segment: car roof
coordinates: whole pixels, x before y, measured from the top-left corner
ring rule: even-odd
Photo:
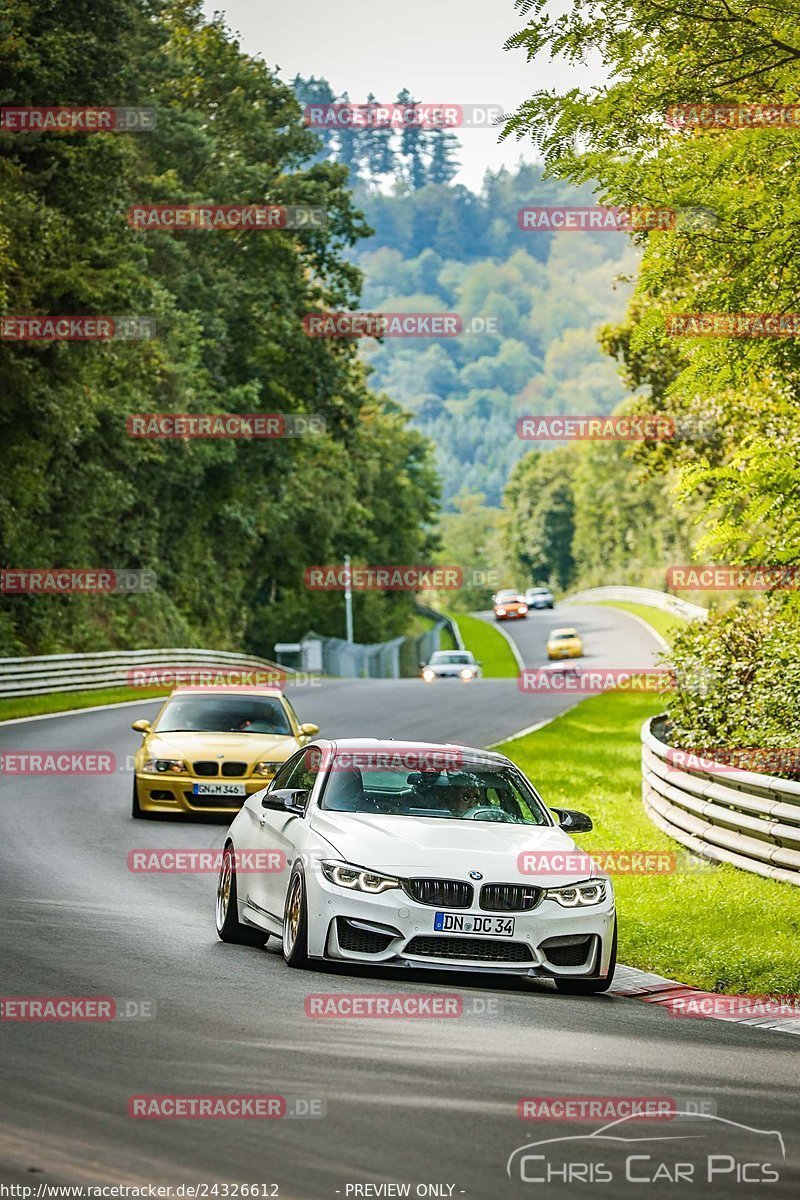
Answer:
[[[193,686],[182,686],[174,688],[168,698],[184,695],[206,695],[213,694],[236,695],[249,695],[268,696],[281,699],[284,695],[279,687],[260,685],[195,685]]]
[[[579,636],[577,630],[573,627],[561,627],[551,630],[550,636],[570,634],[572,636]]]
[[[388,754],[401,748],[404,753],[410,751],[432,751],[437,752],[458,751],[468,755],[473,755],[483,761],[495,761],[499,764],[506,764],[511,761],[505,756],[497,752],[454,743],[436,743],[399,738],[393,739],[365,737],[351,738],[317,739],[307,744],[306,748],[317,745],[323,748],[327,747],[335,750],[369,750]]]

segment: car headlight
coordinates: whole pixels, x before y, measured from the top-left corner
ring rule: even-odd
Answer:
[[[143,770],[147,772],[181,774],[186,773],[186,767],[183,760],[178,760],[159,758],[147,758],[144,763]]]
[[[527,605],[522,603],[519,607],[519,611],[523,613],[528,611],[527,610]]]
[[[435,677],[435,672],[429,668],[423,669],[422,675],[423,679],[428,682],[432,681]]]
[[[498,607],[496,610],[496,614],[499,615],[505,615],[506,611],[507,610],[503,607]]]
[[[554,900],[562,906],[568,908],[584,907],[599,904],[605,900],[607,894],[606,881],[598,880],[564,887],[553,888],[546,891],[544,898]]]
[[[472,678],[474,674],[474,670],[470,668],[465,668],[460,672],[462,679],[468,680]]]
[[[371,894],[380,894],[385,891],[394,888],[398,888],[402,885],[397,878],[340,862],[321,862],[322,871],[326,879],[338,886],[349,890],[365,892]]]
[[[265,760],[257,763],[254,769],[254,774],[265,776],[273,776],[283,764],[282,762]]]

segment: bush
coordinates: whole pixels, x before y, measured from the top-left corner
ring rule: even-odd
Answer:
[[[710,615],[707,622],[692,622],[674,633],[669,659],[676,671],[676,685],[667,702],[670,743],[686,749],[796,748],[800,707],[800,598],[794,593],[777,593]],[[790,764],[789,769],[774,768],[771,773],[792,778],[800,778],[800,769]]]

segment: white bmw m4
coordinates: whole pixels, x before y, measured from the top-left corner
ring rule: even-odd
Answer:
[[[503,755],[454,745],[363,740],[316,740],[282,764],[270,786],[248,798],[227,832],[217,890],[216,927],[222,941],[263,945],[270,934],[280,938],[287,965],[300,968],[312,960],[463,971],[504,972],[553,979],[560,991],[598,993],[611,986],[616,958],[616,914],[611,880],[576,845],[570,834],[591,830],[591,819],[570,809],[549,809],[521,771]]]

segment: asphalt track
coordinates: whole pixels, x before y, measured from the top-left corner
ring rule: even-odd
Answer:
[[[272,944],[263,950],[222,945],[213,928],[214,876],[130,874],[126,856],[131,848],[219,846],[223,827],[130,820],[130,775],[122,769],[112,777],[0,777],[2,821],[0,955],[3,996],[110,996],[154,1005],[153,1018],[67,1024],[1,1021],[0,1182],[37,1188],[45,1184],[277,1184],[275,1195],[295,1200],[383,1194],[365,1186],[387,1184],[440,1186],[433,1195],[499,1200],[551,1191],[556,1195],[791,1196],[800,1187],[800,1104],[796,1039],[754,1027],[673,1018],[656,1007],[613,996],[559,996],[546,984],[405,971],[289,971]],[[599,1125],[533,1124],[516,1116],[521,1096],[660,1096],[711,1101],[722,1119],[783,1134],[786,1155],[777,1184],[726,1183],[721,1191],[702,1183],[629,1183],[615,1166],[613,1182],[546,1187],[506,1176],[507,1156],[525,1142],[590,1132]],[[302,719],[318,721],[325,733],[449,739],[485,745],[555,714],[575,698],[521,694],[513,680],[427,686],[415,681],[333,682],[294,695]],[[572,622],[584,632],[593,665],[647,666],[654,646],[643,629],[621,612],[589,607],[537,615],[511,629],[528,665],[541,665],[547,629]],[[325,1117],[273,1120],[133,1120],[127,1114],[130,1095],[151,1094],[276,1094],[325,1102]],[[115,708],[0,727],[0,748],[112,750],[123,764],[137,743],[128,726],[141,710]],[[465,1015],[449,1019],[309,1019],[303,1001],[310,992],[459,994]],[[728,1152],[734,1127],[714,1123],[709,1149]],[[654,1124],[645,1122],[634,1136],[653,1135]]]

